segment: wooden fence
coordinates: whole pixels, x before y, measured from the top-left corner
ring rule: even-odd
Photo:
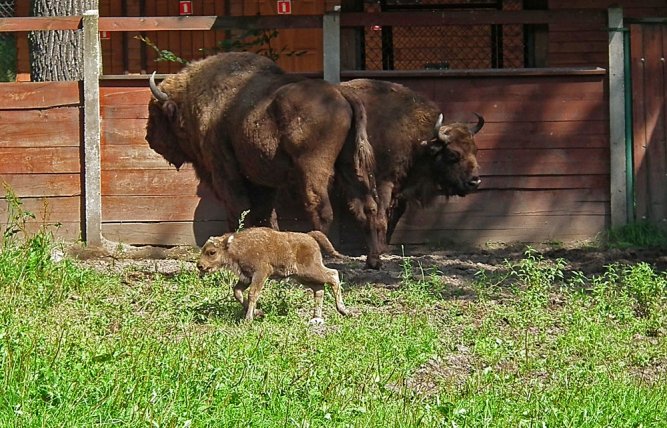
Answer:
[[[397,229],[393,244],[413,244],[513,242],[574,241],[593,239],[610,225],[613,206],[610,193],[614,173],[610,163],[609,101],[606,69],[554,69],[394,72],[340,72],[342,80],[358,77],[382,78],[404,84],[438,102],[448,120],[473,120],[472,111],[482,114],[488,122],[477,137],[483,184],[479,192],[463,198],[442,199],[433,207],[421,210],[409,210]],[[99,79],[100,130],[99,134],[100,186],[98,193],[85,188],[89,178],[83,173],[89,149],[82,143],[86,137],[83,86],[78,83],[0,83],[0,128],[0,151],[5,159],[13,159],[0,165],[0,179],[5,180],[25,202],[25,206],[38,212],[44,201],[48,202],[49,222],[62,224],[58,234],[67,239],[75,239],[90,229],[90,200],[99,199],[101,235],[110,240],[134,244],[201,244],[208,236],[225,231],[221,206],[205,186],[199,185],[191,168],[185,167],[178,172],[149,148],[144,139],[149,96],[146,75]],[[216,17],[197,17],[198,21],[175,18],[100,18],[99,29],[117,30],[214,25]],[[356,225],[342,209],[334,236],[343,249],[359,246]],[[296,229],[303,226],[290,210],[281,220]],[[534,20],[567,19],[567,15],[531,14]],[[54,19],[48,25],[78,26]],[[14,24],[16,29],[37,25],[33,22]],[[521,20],[521,15],[512,14],[504,19]],[[6,204],[0,204],[0,215],[4,215]],[[363,19],[353,15],[346,19]]]

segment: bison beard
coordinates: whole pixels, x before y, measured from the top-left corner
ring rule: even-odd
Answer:
[[[334,218],[329,193],[335,166],[345,171],[341,176],[351,209],[365,228],[369,252],[366,263],[373,267],[378,266],[382,239],[378,233],[386,228],[386,221],[377,218],[377,207],[373,177],[373,152],[366,135],[366,111],[356,96],[322,80],[308,79],[287,74],[272,61],[260,55],[236,52],[219,54],[190,64],[179,73],[168,77],[157,87],[151,77],[151,88],[154,98],[150,101],[146,139],[151,147],[177,168],[186,163],[192,163],[199,179],[209,185],[224,204],[231,231],[244,211],[250,211],[245,221],[248,226],[265,225],[277,228],[274,206],[277,190],[288,182],[297,190],[314,229],[326,232]]]
[[[375,177],[378,194],[379,218],[387,219],[384,230],[378,234],[389,242],[397,224],[409,204],[424,206],[431,204],[438,195],[451,196],[464,196],[476,190],[481,182],[476,157],[477,149],[473,136],[483,127],[484,119],[478,115],[478,123],[472,127],[458,123],[444,125],[437,105],[402,85],[384,81],[365,79],[357,79],[340,84],[344,91],[351,91],[360,98],[368,113],[367,128],[369,139],[375,154]]]

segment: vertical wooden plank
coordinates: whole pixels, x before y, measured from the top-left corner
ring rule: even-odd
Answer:
[[[655,176],[656,184],[656,196],[657,202],[656,207],[656,221],[667,228],[667,104],[667,66],[666,62],[667,58],[667,25],[662,25],[658,27],[661,34],[661,45],[660,54],[661,76],[660,80],[662,87],[660,110],[661,138],[656,141],[656,154],[657,168]]]
[[[633,149],[635,214],[637,219],[646,219],[648,214],[647,203],[648,196],[647,187],[647,178],[643,166],[645,162],[647,145],[646,126],[646,116],[644,94],[645,94],[644,39],[643,25],[637,24],[632,24],[631,29],[631,70],[633,78],[632,88],[633,102]]]
[[[626,148],[625,129],[626,124],[625,115],[625,77],[624,68],[623,13],[621,7],[613,7],[608,10],[609,38],[609,100],[610,122],[610,184],[611,206],[611,226],[616,227],[626,224],[628,220],[628,211],[626,205],[627,190],[626,185]]]
[[[158,63],[155,62],[156,52],[149,46],[145,45],[146,57],[146,69],[147,73],[151,73],[153,71],[158,71]],[[145,16],[157,16],[156,0],[145,0]],[[157,42],[157,36],[158,32],[149,31],[144,33],[144,36],[149,39],[154,43]]]
[[[101,70],[100,56],[101,52],[98,27],[98,19],[99,15],[97,10],[85,11],[83,19],[84,59],[84,144],[84,198],[85,202],[84,211],[84,238],[90,246],[101,246],[101,172],[100,149],[100,132],[101,128],[100,115],[99,78]]]
[[[159,49],[169,49],[168,45],[169,37],[166,31],[157,31],[155,37],[154,42]],[[155,0],[155,4],[156,12],[155,16],[168,16],[168,5],[166,0]],[[159,62],[154,62],[154,64],[159,73],[170,73],[170,68],[168,62],[161,61]]]
[[[204,32],[203,46],[205,50],[209,50],[214,48],[216,43],[216,32],[211,30]],[[203,5],[204,15],[215,15],[215,2],[212,0],[205,0]]]
[[[654,222],[658,222],[663,218],[662,213],[664,205],[665,195],[664,156],[665,125],[664,119],[664,98],[665,90],[663,82],[662,31],[662,26],[655,24],[646,24],[644,41],[645,45],[645,59],[647,92],[645,92],[647,135],[647,149],[644,167],[647,173],[648,193],[648,219]]]

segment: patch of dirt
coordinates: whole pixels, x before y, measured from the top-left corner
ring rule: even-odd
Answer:
[[[412,277],[427,276],[432,273],[437,273],[452,292],[462,297],[479,271],[498,272],[506,268],[506,262],[517,262],[525,257],[525,245],[517,245],[491,249],[435,250],[419,247],[410,248],[401,255],[398,248],[392,253],[382,256],[382,270],[371,270],[364,267],[365,257],[347,257],[343,259],[325,258],[325,265],[338,269],[342,279],[347,285],[361,285],[370,284],[390,289],[397,288],[406,272],[411,272]],[[130,270],[171,275],[184,268],[194,269],[200,249],[192,247],[165,247],[142,246],[137,247],[105,241],[103,247],[95,248],[72,245],[65,251],[84,265],[103,271],[122,272]],[[547,260],[565,259],[567,271],[579,271],[588,276],[602,274],[608,265],[615,263],[630,264],[645,262],[660,271],[667,270],[667,251],[659,249],[615,249],[607,250],[589,247],[556,248],[532,246]]]

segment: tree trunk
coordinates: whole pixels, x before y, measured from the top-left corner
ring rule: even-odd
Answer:
[[[54,81],[83,80],[82,31],[35,31],[29,35],[31,58],[31,77],[33,81]],[[86,10],[97,9],[99,0],[32,0],[31,16],[65,16],[82,15]]]

